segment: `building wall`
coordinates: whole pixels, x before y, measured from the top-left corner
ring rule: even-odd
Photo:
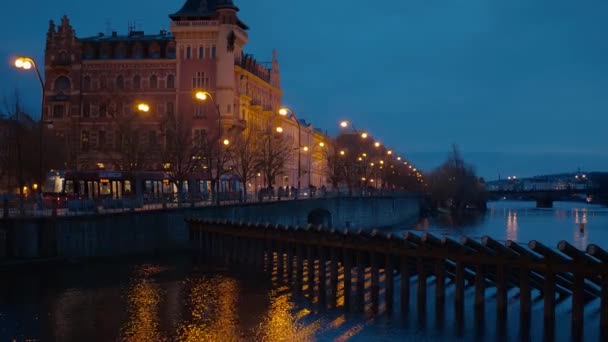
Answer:
[[[137,135],[135,140],[144,145],[162,134],[163,117],[173,112],[191,128],[193,137],[199,131],[204,131],[210,136],[218,135],[219,125],[217,111],[221,114],[222,134],[234,134],[247,127],[254,127],[263,131],[274,130],[275,122],[286,129],[285,136],[291,139],[295,150],[298,144],[295,121],[277,116],[282,100],[279,65],[276,50],[272,55],[272,61],[267,64],[260,63],[252,56],[244,53],[243,48],[248,43],[248,37],[233,8],[221,8],[213,19],[173,19],[169,31],[151,35],[132,30],[126,37],[115,33],[86,38],[78,38],[67,17],[63,17],[59,26],[50,23],[47,38],[45,65],[46,93],[43,119],[53,121],[52,131],[44,133],[63,137],[71,159],[65,167],[81,169],[92,169],[102,166],[108,169],[119,168],[119,157],[115,151],[122,131],[118,128],[120,115],[136,115],[131,125],[136,125]],[[277,185],[297,186],[297,158],[292,158],[284,173],[288,180],[286,184],[276,182]],[[321,160],[318,152],[310,167],[315,170],[310,182],[318,186],[323,182]],[[315,136],[312,126],[302,127],[302,146],[327,138]],[[196,90],[205,90],[212,94],[217,110],[211,101],[199,102],[194,97]],[[302,160],[301,185],[308,188],[308,154]],[[138,113],[136,107],[141,101],[149,104],[151,109],[149,113]],[[158,159],[146,163],[146,169],[159,169],[162,165]],[[154,153],[149,153],[150,159],[154,159]]]

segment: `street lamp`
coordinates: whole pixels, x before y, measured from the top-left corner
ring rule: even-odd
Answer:
[[[43,129],[45,93],[45,85],[40,73],[38,66],[32,58],[24,56],[18,56],[14,62],[14,66],[19,69],[28,70],[34,68],[41,88],[41,108],[40,117],[39,140],[39,163],[40,183],[39,192],[42,193],[43,186],[44,182],[44,178],[42,161],[43,151]],[[20,188],[22,185],[20,183]]]
[[[320,143],[310,148],[307,146],[304,147],[304,151],[307,152],[311,151],[310,152],[308,158],[308,182],[309,188],[311,185],[311,172],[313,160],[312,160],[314,152],[315,152],[316,148],[324,148],[325,144],[324,142],[318,142]],[[312,194],[309,195],[312,196]]]
[[[201,90],[197,90],[194,95],[195,100],[202,102],[206,101],[210,99],[215,108],[218,119],[218,140],[219,144],[218,149],[218,162],[220,154],[221,145],[228,146],[231,142],[227,139],[222,140],[222,118],[219,106],[216,102],[213,96],[207,91]],[[219,175],[220,171],[218,166],[217,174],[216,191],[217,198],[215,203],[219,204],[220,200],[219,192],[220,188],[220,179]],[[247,186],[244,183],[243,186]]]
[[[281,108],[278,113],[282,116],[286,117],[289,115],[293,116],[297,124],[298,130],[298,157],[297,180],[297,185],[298,190],[296,192],[295,197],[297,200],[301,187],[301,147],[302,149],[301,142],[301,126],[299,121],[295,113],[291,110],[287,108]]]
[[[142,103],[144,102],[137,104],[137,110],[140,112],[144,113],[148,113],[150,109],[150,106],[146,103]]]

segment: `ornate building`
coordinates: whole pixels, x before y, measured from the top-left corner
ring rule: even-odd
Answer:
[[[131,29],[126,36],[115,32],[84,38],[78,38],[67,17],[63,17],[59,26],[50,21],[45,54],[45,91],[44,120],[53,120],[53,133],[65,139],[67,150],[75,169],[105,168],[109,170],[124,170],[134,166],[139,169],[156,170],[162,168],[162,161],[155,155],[156,147],[160,146],[164,121],[167,116],[176,116],[190,128],[193,140],[206,136],[218,135],[229,130],[256,127],[262,130],[269,130],[269,123],[279,119],[285,127],[293,123],[293,119],[277,117],[277,112],[281,105],[282,94],[277,53],[273,51],[271,63],[261,63],[242,49],[248,43],[247,25],[237,17],[238,9],[231,0],[187,0],[183,7],[171,16],[170,32],[162,30],[153,35]],[[310,157],[300,166],[317,165],[316,171],[311,171],[311,181],[319,186],[325,183],[318,153],[316,159]],[[301,144],[326,138],[307,126],[302,131]],[[204,90],[213,95],[213,101],[198,102],[193,95],[198,90]],[[144,113],[136,109],[139,103],[147,103],[150,110]],[[302,184],[308,186],[308,175],[301,175]],[[298,168],[292,161],[290,169]],[[291,171],[291,185],[295,185]]]

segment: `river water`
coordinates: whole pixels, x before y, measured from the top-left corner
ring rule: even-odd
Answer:
[[[475,316],[472,307],[465,307],[464,317],[454,315],[452,285],[447,287],[445,308],[437,310],[431,294],[427,295],[428,304],[426,308],[417,307],[412,293],[409,315],[387,314],[382,306],[377,310],[367,307],[364,313],[346,313],[340,308],[326,309],[313,294],[299,294],[272,274],[260,270],[194,262],[189,256],[177,256],[170,258],[150,258],[45,267],[30,267],[0,273],[0,341],[312,341],[448,341],[539,340],[545,337],[542,327],[542,300],[534,302],[530,330],[521,331],[519,327],[517,290],[509,291],[508,320],[496,323],[493,288],[486,291],[485,316]],[[437,235],[480,237],[486,234],[500,240],[514,240],[523,243],[536,239],[553,248],[563,238],[581,249],[590,243],[608,246],[608,209],[579,203],[556,203],[554,209],[535,209],[532,202],[504,202],[492,202],[486,215],[462,220],[446,218],[424,219],[411,229],[430,232]],[[598,341],[598,303],[590,303],[585,310],[585,340]],[[567,322],[556,327],[556,340],[569,340],[569,300],[557,304],[556,322]],[[473,288],[466,288],[466,301],[471,302]],[[427,293],[434,293],[432,280]]]

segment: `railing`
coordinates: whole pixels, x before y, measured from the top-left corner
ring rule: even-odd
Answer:
[[[41,217],[89,215],[94,214],[101,215],[132,211],[138,211],[203,207],[216,205],[216,200],[212,199],[209,194],[200,194],[196,195],[184,194],[179,201],[176,194],[166,194],[159,196],[145,196],[141,198],[128,197],[122,198],[80,199],[46,202],[42,204],[31,200],[24,200],[21,204],[18,197],[5,201],[0,201],[0,219],[14,217]],[[241,192],[220,192],[220,205],[232,205],[245,202],[250,203],[258,203],[262,202],[300,200],[342,197],[391,197],[408,196],[412,193],[398,191],[359,189],[354,189],[350,191],[346,189],[334,190],[311,188],[300,190],[296,197],[297,188],[280,189],[273,188],[247,193],[247,200],[243,202]]]
[[[367,305],[365,298],[369,292],[372,310],[378,310],[380,302],[380,272],[384,273],[384,308],[390,313],[395,306],[395,286],[399,285],[401,311],[406,315],[409,309],[410,278],[415,277],[419,315],[426,316],[427,287],[431,279],[434,283],[436,310],[444,310],[446,287],[453,285],[457,325],[464,326],[465,287],[474,287],[474,305],[475,317],[483,317],[485,313],[484,305],[489,300],[495,301],[498,330],[506,329],[507,312],[509,304],[508,291],[515,288],[520,292],[513,300],[519,300],[520,332],[524,338],[530,329],[533,293],[539,293],[543,301],[544,335],[548,341],[554,339],[556,303],[571,298],[571,328],[573,340],[579,340],[583,334],[585,305],[599,298],[600,331],[603,341],[608,337],[608,252],[595,245],[590,245],[586,251],[580,251],[565,241],[561,241],[556,251],[534,240],[525,246],[509,241],[503,244],[486,236],[479,241],[464,237],[458,242],[446,237],[441,238],[427,233],[418,235],[408,232],[403,237],[374,231],[337,231],[319,227],[290,227],[211,220],[190,220],[190,237],[193,249],[200,257],[264,267],[279,282],[292,284],[297,292],[309,291],[309,298],[317,298],[322,305],[360,311]],[[366,287],[366,268],[371,268],[371,287]],[[487,299],[485,290],[489,287],[496,287],[496,293]],[[315,268],[319,279],[315,282]],[[497,336],[506,336],[504,330]],[[596,332],[597,327],[587,327]]]

